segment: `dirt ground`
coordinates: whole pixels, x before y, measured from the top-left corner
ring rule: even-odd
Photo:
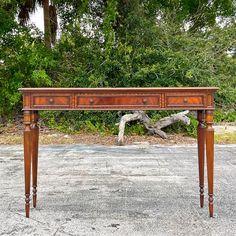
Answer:
[[[91,144],[112,145],[116,145],[117,135],[111,135],[95,133],[91,133],[81,132],[77,134],[66,134],[49,128],[41,125],[40,130],[40,144]],[[124,145],[133,144],[145,143],[152,144],[162,144],[166,145],[181,144],[192,144],[196,143],[196,138],[190,137],[185,134],[168,134],[168,139],[163,139],[158,136],[144,135],[125,135]],[[18,144],[22,144],[23,140],[23,135],[22,124],[18,125],[9,125],[5,127],[0,127],[0,144],[9,145]],[[215,130],[215,143],[220,144],[236,144],[236,132],[222,132],[222,127],[225,129],[222,125],[219,130],[216,125]]]
[[[86,133],[82,132],[78,134],[67,134],[50,129],[47,127],[40,127],[40,143],[43,144],[95,144],[108,145],[112,145],[116,144],[117,136],[115,135],[110,135],[94,133]],[[189,137],[183,134],[169,134],[167,139],[163,139],[158,136],[142,135],[125,135],[124,145],[129,144],[147,143],[152,144],[181,144],[185,143],[188,144],[192,144],[196,142],[196,138]],[[21,144],[23,141],[23,133],[22,126],[14,125],[9,125],[6,127],[2,127],[0,130],[0,144],[9,144],[7,145],[16,144]]]
[[[45,132],[40,133],[40,143],[43,144],[95,144],[108,145],[112,145],[116,144],[116,135],[111,135],[107,136],[98,134],[75,134],[71,135],[60,133],[55,131],[51,131],[48,133],[43,133]],[[150,143],[148,144],[184,144],[182,143],[193,144],[197,140],[191,137],[187,137],[182,134],[178,134],[176,135],[169,135],[168,139],[163,139],[159,137],[155,136],[151,136],[141,135],[142,136],[135,135],[129,136],[125,136],[125,140],[124,145],[127,144]],[[23,140],[22,134],[18,133],[4,133],[6,132],[0,134],[0,144],[21,144]]]

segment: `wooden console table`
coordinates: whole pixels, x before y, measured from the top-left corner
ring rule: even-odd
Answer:
[[[214,130],[212,126],[213,122],[214,98],[214,94],[218,88],[214,87],[189,87],[175,88],[170,88],[23,88],[19,89],[23,94],[24,128],[24,161],[25,183],[25,207],[26,217],[29,217],[30,203],[30,193],[31,171],[32,168],[33,207],[36,207],[37,189],[38,150],[38,143],[39,129],[37,124],[38,120],[38,111],[43,110],[181,110],[185,109],[197,111],[198,125],[197,131],[199,176],[200,198],[200,206],[203,207],[204,201],[204,165],[205,145],[206,147],[207,171],[208,177],[209,215],[213,218],[213,182],[214,160]]]

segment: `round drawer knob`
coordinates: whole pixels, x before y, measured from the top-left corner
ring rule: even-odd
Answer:
[[[90,99],[89,102],[91,104],[95,103],[94,102],[94,99]]]
[[[147,104],[147,99],[145,97],[143,100],[143,104]]]
[[[187,97],[186,99],[185,97],[183,100],[184,103],[187,103],[188,101]]]
[[[52,99],[51,97],[49,100],[49,104],[50,102],[52,104],[54,101],[53,97]]]

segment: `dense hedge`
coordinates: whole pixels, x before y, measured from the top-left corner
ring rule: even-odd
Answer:
[[[18,91],[18,87],[144,87],[195,86],[216,86],[220,88],[215,98],[217,108],[223,112],[218,112],[217,120],[235,120],[236,96],[236,58],[227,52],[234,52],[236,40],[234,36],[236,32],[235,23],[229,24],[222,28],[217,25],[201,30],[192,31],[183,29],[171,19],[166,17],[157,22],[151,17],[147,17],[139,8],[139,12],[131,9],[128,17],[123,19],[122,24],[118,29],[110,24],[117,16],[108,11],[111,17],[106,17],[99,30],[95,31],[93,36],[88,36],[81,28],[81,24],[67,24],[64,28],[61,36],[54,47],[50,50],[45,47],[43,41],[43,36],[32,26],[26,28],[16,24],[1,33],[0,38],[0,105],[0,117],[6,120],[11,118],[21,110],[21,96]],[[60,124],[60,129],[77,130],[82,127],[91,131],[95,130],[116,132],[116,128],[111,129],[118,118],[116,112],[103,113],[81,112],[59,113],[44,113],[43,118],[52,126]],[[151,113],[154,118],[166,115],[166,113]],[[138,132],[143,132],[142,128],[137,128]],[[230,115],[224,115],[225,111]]]

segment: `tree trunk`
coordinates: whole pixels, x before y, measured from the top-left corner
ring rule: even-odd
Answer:
[[[49,0],[43,0],[43,5],[44,21],[44,40],[46,47],[50,49],[51,47],[51,35],[50,24],[49,7]]]

